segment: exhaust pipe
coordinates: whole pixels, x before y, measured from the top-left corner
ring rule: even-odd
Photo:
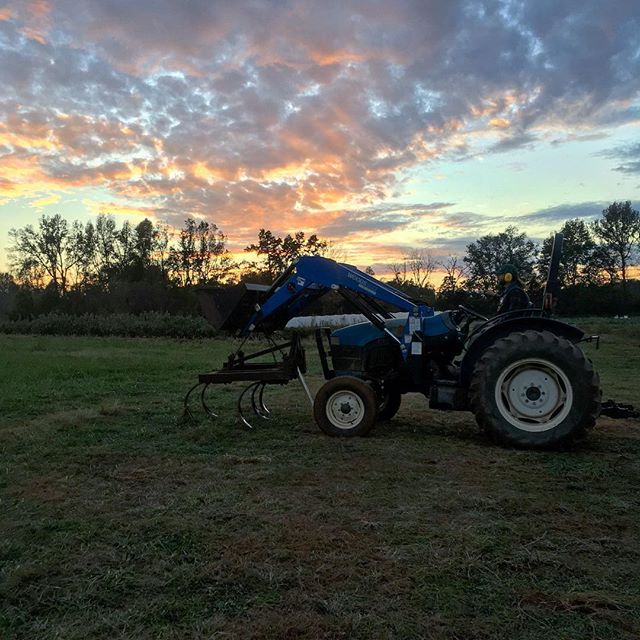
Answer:
[[[560,290],[559,271],[562,254],[564,236],[560,233],[556,233],[554,237],[546,283],[543,295],[543,310],[549,315],[551,315],[556,306]]]

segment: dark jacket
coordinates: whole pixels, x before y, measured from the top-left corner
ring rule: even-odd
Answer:
[[[507,313],[506,312],[529,308],[530,304],[529,298],[519,282],[515,281],[507,286],[504,291],[500,300],[497,311],[497,314]]]

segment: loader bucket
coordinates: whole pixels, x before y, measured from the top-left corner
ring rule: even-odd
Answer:
[[[246,283],[241,283],[232,287],[201,287],[195,291],[204,315],[211,325],[218,331],[222,330],[233,331],[242,329],[255,310],[255,305],[261,303],[270,287],[265,285]]]

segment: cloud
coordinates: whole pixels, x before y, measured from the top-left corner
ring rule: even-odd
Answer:
[[[550,143],[552,146],[556,146],[572,142],[586,142],[604,139],[608,137],[607,132],[594,132],[585,134],[575,133],[571,133],[552,139]]]
[[[57,194],[51,194],[53,195],[46,196],[38,199],[31,202],[31,206],[37,209],[43,210],[43,208],[56,203],[60,201],[62,196]]]
[[[608,158],[617,160],[622,162],[617,166],[613,170],[628,174],[640,174],[640,143],[623,145],[609,149],[599,153],[598,155]]]
[[[516,133],[516,134],[505,136],[491,146],[489,150],[496,153],[507,152],[512,150],[530,146],[536,140],[535,136],[529,133]]]
[[[598,201],[594,202],[589,202],[566,204],[559,205],[535,211],[524,215],[514,216],[504,218],[505,223],[530,224],[543,223],[548,224],[561,223],[569,219],[580,218],[584,218],[588,219],[597,217],[611,203],[604,201]]]
[[[442,217],[442,209],[452,206],[453,203],[436,202],[427,204],[400,205],[388,204],[356,210],[338,212],[330,222],[319,227],[319,233],[323,236],[334,238],[352,236],[361,232],[386,232],[399,230],[428,219]]]
[[[89,211],[95,215],[102,214],[131,217],[138,218],[153,217],[155,209],[149,207],[138,207],[130,205],[124,205],[121,203],[113,201],[102,202],[89,199],[84,199],[83,204],[87,207]]]
[[[125,0],[86,0],[79,11],[76,0],[12,1],[0,11],[0,153],[3,163],[2,197],[37,196],[47,190],[81,186],[106,189],[121,206],[138,210],[141,199],[156,216],[172,223],[190,215],[206,216],[220,224],[227,233],[247,237],[262,225],[288,230],[321,229],[332,235],[389,232],[413,226],[418,219],[441,225],[479,222],[471,217],[436,216],[436,209],[382,208],[379,203],[398,198],[403,170],[438,160],[514,150],[553,136],[554,143],[603,135],[600,129],[640,119],[637,101],[640,89],[640,12],[634,3],[570,2],[414,2],[374,3],[349,0],[339,3],[285,0],[224,3],[207,0],[140,2]],[[629,173],[639,171],[637,156],[624,157],[617,170]]]

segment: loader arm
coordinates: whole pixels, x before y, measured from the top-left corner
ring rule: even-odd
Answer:
[[[386,332],[403,348],[403,342],[387,329],[384,321],[391,316],[379,303],[390,305],[400,311],[409,312],[406,334],[409,342],[415,330],[420,326],[418,322],[410,322],[411,317],[417,319],[433,315],[433,308],[420,301],[411,299],[406,294],[392,286],[381,282],[353,266],[318,256],[302,256],[281,275],[267,292],[261,304],[256,304],[254,313],[248,319],[240,331],[240,335],[247,335],[257,329],[274,329],[283,328],[288,320],[297,315],[312,302],[332,290],[343,296],[378,328]]]

